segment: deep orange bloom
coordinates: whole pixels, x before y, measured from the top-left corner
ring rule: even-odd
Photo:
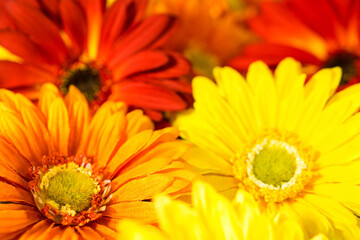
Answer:
[[[39,83],[51,82],[58,86],[65,95],[71,84],[77,86],[83,93],[92,105],[97,106],[107,99],[126,102],[130,106],[143,109],[153,118],[158,120],[162,118],[161,111],[174,111],[183,109],[187,107],[187,103],[184,99],[184,95],[190,95],[192,89],[183,78],[190,70],[188,62],[177,53],[158,49],[169,39],[175,22],[174,17],[164,14],[145,17],[143,15],[146,5],[146,0],[119,0],[106,6],[106,0],[74,0],[52,1],[30,0],[5,0],[0,2],[0,45],[15,55],[19,57],[17,61],[0,61],[0,87],[18,90],[32,98],[38,98]]]
[[[51,84],[45,84],[41,90],[38,108],[22,95],[0,89],[0,239],[103,239],[114,239],[117,222],[123,218],[132,218],[145,223],[154,223],[156,218],[151,200],[158,193],[169,193],[176,196],[189,191],[191,183],[196,176],[185,168],[181,158],[188,148],[188,144],[176,139],[179,131],[172,127],[153,132],[153,125],[150,119],[142,114],[142,110],[135,110],[126,114],[127,109],[124,103],[107,101],[101,106],[93,117],[89,116],[89,110],[86,99],[75,87],[71,86],[68,94],[64,100],[57,88]]]
[[[157,13],[169,13],[178,17],[178,22],[176,35],[165,44],[166,48],[181,52],[192,62],[194,70],[198,74],[202,74],[211,75],[213,67],[223,64],[238,53],[244,44],[248,42],[251,38],[249,32],[244,28],[245,9],[243,6],[243,0],[193,0],[189,1],[179,0],[149,0],[148,13],[152,14]]]
[[[261,13],[255,18],[250,21],[250,25],[253,31],[257,33],[261,39],[260,43],[251,45],[246,47],[242,55],[232,60],[230,64],[234,67],[241,70],[246,69],[250,62],[257,60],[261,60],[265,62],[269,65],[274,66],[285,57],[290,56],[295,58],[303,63],[307,64],[307,69],[309,73],[313,73],[320,68],[339,66],[343,69],[342,88],[360,81],[360,0],[287,0],[282,2],[265,2],[262,4]]]

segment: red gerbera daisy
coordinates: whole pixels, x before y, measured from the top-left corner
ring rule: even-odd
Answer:
[[[38,85],[44,82],[52,82],[58,86],[65,95],[72,84],[79,88],[94,108],[107,99],[123,101],[130,106],[144,109],[150,116],[157,120],[161,119],[161,111],[174,111],[183,109],[188,106],[183,96],[191,93],[191,86],[182,78],[190,71],[188,62],[176,53],[159,49],[166,41],[169,36],[174,25],[174,18],[168,15],[156,15],[145,18],[143,16],[146,0],[119,0],[108,6],[105,0],[63,0],[59,1],[13,0],[2,0],[0,6],[0,45],[15,55],[19,57],[19,61],[0,61],[0,87],[21,91],[29,97],[36,99],[38,94]]]
[[[261,60],[270,65],[274,65],[287,56],[291,56],[304,63],[308,64],[308,69],[311,74],[321,68],[339,66],[343,69],[342,88],[360,81],[360,0],[289,0],[281,2],[264,2],[259,15],[250,21],[250,26],[261,38],[262,42],[257,44],[250,45],[246,47],[242,55],[232,60],[230,64],[234,67],[240,69],[246,69],[250,62],[257,60]]]

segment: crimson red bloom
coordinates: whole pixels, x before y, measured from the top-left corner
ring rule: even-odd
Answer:
[[[158,49],[164,44],[171,34],[175,22],[174,18],[168,15],[156,15],[144,18],[143,13],[146,6],[146,0],[119,0],[111,4],[107,4],[106,0],[54,0],[50,1],[34,0],[2,0],[0,6],[0,45],[15,55],[19,57],[18,61],[0,61],[0,87],[17,90],[34,99],[38,96],[38,85],[45,82],[55,83],[66,94],[71,84],[77,86],[93,106],[97,106],[107,99],[126,102],[130,107],[142,108],[154,119],[162,119],[161,111],[173,111],[185,109],[187,105],[186,97],[191,94],[191,87],[183,77],[190,72],[189,63],[177,53]]]
[[[288,56],[293,57],[306,64],[309,73],[313,73],[320,68],[338,66],[342,67],[343,73],[342,84],[342,88],[360,82],[360,0],[286,0],[282,2],[263,2],[261,9],[260,14],[249,22],[252,30],[259,35],[261,39],[260,43],[250,45],[245,48],[242,54],[231,61],[230,65],[240,70],[246,69],[250,62],[257,60],[265,61],[269,65],[275,66],[279,61]]]

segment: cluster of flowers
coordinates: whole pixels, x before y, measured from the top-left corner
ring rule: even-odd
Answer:
[[[0,239],[237,239],[292,240],[358,239],[360,235],[360,31],[360,0],[203,0],[0,0]]]

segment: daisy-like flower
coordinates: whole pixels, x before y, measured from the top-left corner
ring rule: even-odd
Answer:
[[[299,217],[302,225],[309,236],[319,233],[328,235],[337,234],[348,239],[355,239],[360,233],[355,214],[360,216],[360,189],[359,184],[360,158],[360,115],[357,111],[360,103],[360,85],[354,85],[334,95],[340,80],[342,70],[338,67],[319,71],[304,85],[306,75],[301,73],[301,65],[289,57],[281,62],[273,75],[270,69],[262,62],[255,62],[250,66],[246,80],[236,71],[228,67],[215,69],[214,74],[217,84],[204,77],[198,77],[193,80],[193,85],[195,102],[193,110],[180,114],[175,121],[174,125],[179,127],[182,137],[195,145],[184,158],[189,163],[198,168],[217,189],[232,198],[237,189],[244,189],[253,195],[266,213],[273,214],[285,208]]]
[[[107,99],[126,102],[129,106],[144,109],[153,119],[160,120],[162,116],[161,111],[173,111],[185,109],[191,92],[191,86],[182,77],[190,71],[188,62],[177,53],[158,49],[168,40],[175,21],[174,17],[165,14],[143,17],[143,13],[146,6],[146,0],[118,0],[106,8],[104,0],[79,1],[75,0],[53,1],[23,1],[3,0],[0,4],[0,45],[12,55],[11,61],[7,60],[0,61],[0,87],[13,89],[23,93],[28,97],[36,99],[39,93],[39,83],[50,82],[60,87],[62,93],[67,95],[70,85],[75,85],[95,108]]]
[[[196,182],[193,186],[193,190],[192,197],[193,207],[180,201],[171,200],[169,197],[163,196],[156,198],[156,209],[159,220],[161,231],[151,226],[147,226],[128,220],[121,221],[119,225],[119,235],[118,239],[157,239],[161,240],[172,239],[213,239],[222,240],[233,239],[254,240],[258,239],[269,240],[275,239],[280,240],[305,239],[309,239],[302,230],[296,219],[284,212],[278,214],[272,219],[261,213],[259,208],[253,197],[245,191],[239,191],[231,204],[230,201],[219,194],[209,185],[201,182]],[[323,240],[327,239],[324,235],[319,235],[312,239]]]
[[[306,65],[308,73],[315,73],[321,68],[326,68],[338,66],[342,68],[343,72],[342,78],[339,89],[342,89],[352,84],[360,82],[360,22],[358,17],[360,13],[360,0],[349,1],[331,0],[310,1],[312,0],[288,0],[284,1],[265,1],[262,5],[260,14],[249,22],[251,28],[260,38],[260,43],[249,45],[244,49],[243,53],[231,61],[230,65],[238,69],[246,70],[250,63],[256,60],[261,60],[274,67],[283,59],[289,56],[298,60]]]
[[[185,164],[179,159],[188,148],[187,144],[176,139],[179,131],[171,127],[153,132],[153,123],[139,109],[126,114],[125,104],[108,101],[101,106],[93,117],[89,117],[89,110],[86,99],[75,87],[71,86],[67,97],[63,99],[55,86],[46,83],[41,89],[39,107],[35,107],[31,102],[22,95],[13,93],[7,90],[0,90],[0,203],[0,239],[54,239],[61,236],[65,239],[113,239],[116,233],[114,229],[119,219],[132,218],[147,223],[154,223],[156,219],[151,198],[162,192],[177,195],[190,191],[191,182],[196,175],[184,169]]]
[[[194,70],[197,74],[204,74],[210,77],[213,67],[221,65],[233,57],[239,52],[242,46],[250,40],[251,36],[244,26],[243,16],[245,10],[241,0],[210,0],[206,1],[198,0],[189,1],[177,0],[149,0],[148,13],[171,13],[178,17],[179,21],[176,35],[165,44],[166,48],[181,52],[192,62]]]

